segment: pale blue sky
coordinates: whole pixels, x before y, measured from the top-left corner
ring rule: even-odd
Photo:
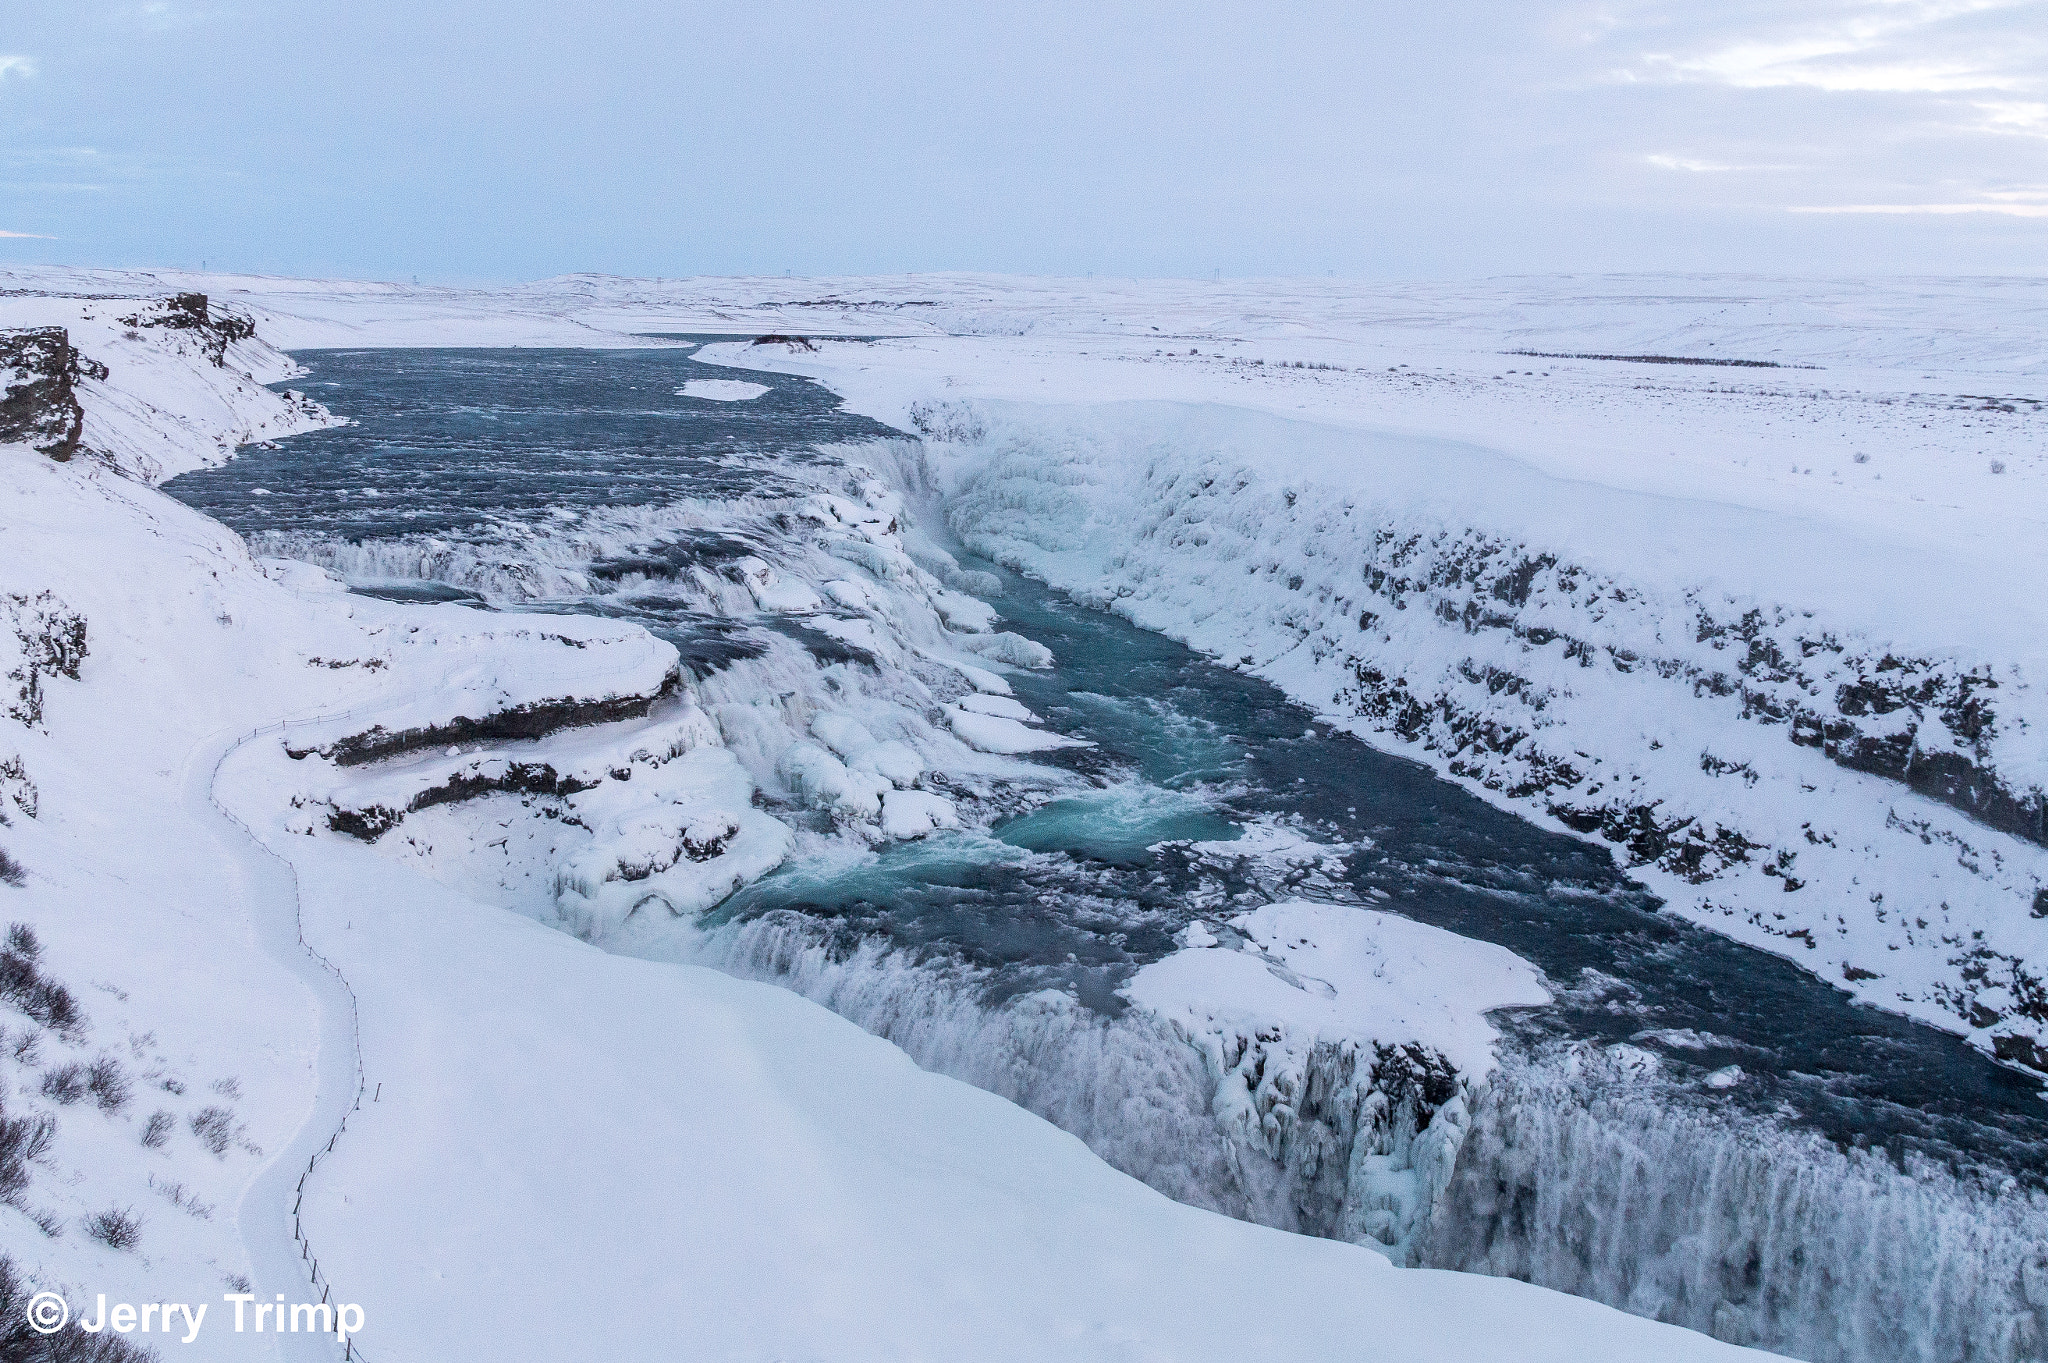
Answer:
[[[1303,3],[861,3],[466,0],[9,0],[0,34],[0,234],[0,260],[451,280],[520,279],[581,270],[637,274],[890,272],[942,268],[1073,274],[1451,276],[1542,270],[1675,268],[1780,272],[2048,272],[2048,0],[1735,0],[1695,3],[1457,0],[1431,5]]]

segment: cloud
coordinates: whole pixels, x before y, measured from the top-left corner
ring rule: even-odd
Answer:
[[[57,238],[44,234],[30,233],[0,230],[0,238],[17,239],[34,239],[53,240]]]
[[[1944,215],[1991,214],[2028,218],[2048,218],[2048,205],[2026,205],[1973,203],[1969,204],[1863,205],[1794,206],[1787,211],[1803,214]]]
[[[1700,42],[1690,51],[1645,52],[1619,73],[1624,80],[1718,84],[1743,89],[1800,87],[1832,93],[1950,94],[1977,91],[2023,91],[2039,85],[2038,42],[1989,41],[1977,21],[1997,20],[2003,11],[2040,8],[2033,0],[1853,0],[1801,19],[1797,6],[1788,6],[1786,16],[1735,37]]]
[[[2048,103],[2025,101],[1977,101],[1972,105],[1980,116],[1978,130],[2048,139]]]
[[[36,74],[36,66],[33,60],[25,56],[11,55],[0,55],[0,81],[10,76],[31,77]]]
[[[2033,188],[1986,191],[1978,201],[1961,203],[1873,204],[1799,206],[1789,209],[1793,213],[1828,214],[1930,215],[1944,216],[1974,214],[1990,214],[2024,218],[2048,218],[2048,188]]]
[[[215,17],[214,12],[169,0],[144,0],[143,3],[128,5],[115,12],[117,18],[137,27],[159,32],[190,28],[208,22]]]
[[[1665,0],[1576,0],[1606,6],[1623,17],[1580,62],[1581,86],[1629,115],[1612,121],[1614,150],[1633,163],[1641,192],[1800,214],[1913,216],[1951,222],[1959,233],[1970,218],[2040,219],[2048,216],[2048,196],[2013,190],[2048,179],[2048,0],[1724,0],[1715,6],[1679,6]]]
[[[1645,155],[1642,159],[1648,164],[1662,169],[1701,174],[1716,174],[1720,173],[1789,170],[1797,167],[1780,164],[1731,164],[1658,153]]]

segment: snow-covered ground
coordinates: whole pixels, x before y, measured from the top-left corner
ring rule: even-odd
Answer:
[[[5,1054],[9,1118],[54,1117],[54,1136],[0,1212],[0,1246],[33,1283],[74,1297],[212,1303],[192,1356],[230,1358],[278,1341],[295,1357],[333,1356],[331,1341],[230,1334],[221,1293],[240,1289],[361,1302],[366,1356],[845,1358],[1274,1358],[1391,1348],[1436,1358],[1735,1357],[1714,1341],[1515,1282],[1394,1268],[1367,1248],[1275,1232],[1166,1200],[1023,1109],[912,1065],[901,1052],[795,994],[694,967],[611,955],[463,892],[445,867],[382,854],[331,825],[343,770],[357,816],[551,792],[572,797],[604,859],[568,864],[549,894],[585,904],[593,936],[621,909],[608,885],[656,882],[687,907],[712,866],[742,881],[774,860],[776,832],[746,798],[763,777],[730,724],[711,730],[674,674],[675,651],[630,623],[377,603],[302,565],[253,561],[236,536],[155,492],[148,482],[331,419],[315,405],[260,388],[289,369],[262,341],[282,299],[307,306],[284,340],[435,341],[604,339],[563,307],[267,287],[256,339],[128,323],[150,278],[49,274],[42,287],[127,298],[0,297],[0,325],[61,324],[108,376],[81,380],[88,454],[59,464],[22,446],[0,447],[0,608],[7,612],[0,775],[14,885],[0,886],[6,917],[34,928],[11,948]],[[1527,968],[1442,934],[1367,915],[1314,939],[1321,999],[1302,1026],[1403,1032],[1482,1070],[1490,1038],[1480,1010],[1539,997]],[[932,663],[957,679],[946,741],[957,764],[1016,763],[1036,731],[982,664],[1031,665],[1029,642],[993,632],[972,599],[916,578],[934,629],[974,641]],[[881,734],[828,723],[784,780],[893,838],[941,824],[950,810]],[[875,507],[826,501],[818,512],[851,554],[834,579],[849,598],[918,572]],[[1214,1021],[1215,984],[1155,978],[1159,1006],[1194,1032]],[[822,590],[763,566],[739,586],[763,609],[794,610]],[[1283,971],[1291,924],[1252,917],[1232,928]],[[606,792],[645,781],[681,813],[658,828]]]

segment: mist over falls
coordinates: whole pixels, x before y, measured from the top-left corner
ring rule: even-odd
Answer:
[[[966,826],[875,850],[793,798],[770,807],[797,830],[796,856],[660,947],[642,939],[608,946],[702,960],[790,985],[898,1043],[920,1062],[1006,1095],[1080,1135],[1110,1161],[1177,1197],[1290,1229],[1369,1240],[1423,1263],[1514,1275],[1735,1339],[1818,1359],[2039,1357],[2048,1298],[2041,1178],[2048,1142],[2037,1086],[1937,1032],[1860,1006],[1785,962],[1669,918],[1594,845],[1538,829],[1403,761],[1317,723],[1272,687],[986,563],[957,563],[948,582],[993,603],[1007,629],[1051,651],[1054,668],[1006,672],[1020,702],[1090,747],[1039,755],[1040,777],[958,772],[944,782]],[[673,643],[708,710],[761,692],[921,710],[942,682],[835,627],[872,618],[836,599],[801,617],[769,608],[774,584],[745,577],[755,561],[808,584],[788,504],[868,459],[880,479],[914,483],[916,452],[883,427],[845,413],[816,385],[776,377],[763,397],[729,404],[676,396],[686,380],[763,376],[691,363],[685,351],[558,351],[309,353],[309,390],[356,421],[175,480],[167,490],[242,531],[259,551],[307,559],[381,594],[517,604],[639,620]],[[1292,897],[1381,908],[1509,948],[1542,968],[1559,992],[1555,1006],[1519,1017],[1491,1084],[1434,1084],[1426,1065],[1325,1045],[1303,1057],[1300,1086],[1245,1127],[1218,1106],[1219,1063],[1118,993],[1137,970],[1174,952],[1190,926]],[[772,726],[725,738],[773,786]]]

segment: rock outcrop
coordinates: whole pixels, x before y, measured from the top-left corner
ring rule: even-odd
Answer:
[[[120,319],[124,325],[139,329],[189,330],[197,333],[203,350],[215,366],[224,368],[226,351],[231,344],[255,336],[255,323],[247,318],[211,312],[207,294],[188,292],[162,300]]]
[[[68,332],[63,327],[40,327],[0,332],[0,443],[21,442],[57,460],[68,460],[80,447],[84,416],[75,391],[77,383],[86,378],[105,379],[105,367],[83,357],[70,346]]]

